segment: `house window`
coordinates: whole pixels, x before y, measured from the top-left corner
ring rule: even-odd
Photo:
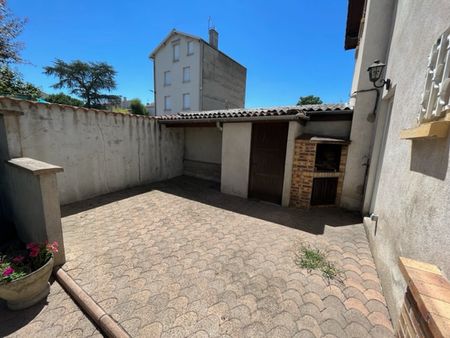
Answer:
[[[169,96],[165,96],[164,99],[164,110],[167,111],[171,111],[171,97]]]
[[[173,44],[173,62],[175,62],[179,61],[180,55],[180,45],[178,41],[177,43]]]
[[[189,67],[184,67],[183,70],[183,82],[190,82],[190,67],[188,66]]]
[[[164,74],[164,86],[170,86],[171,84],[171,82],[170,71],[165,71]]]
[[[185,93],[184,95],[183,93],[183,110],[189,110],[190,108],[190,95],[189,93]]]
[[[444,70],[450,68],[450,50],[449,46],[450,30],[450,26],[437,40],[435,44],[432,47],[427,68],[425,86],[422,96],[422,100],[418,118],[418,122],[420,123],[432,121],[441,118],[445,111],[450,109],[450,86],[444,84],[450,80],[450,72]]]
[[[191,55],[194,54],[194,42],[192,41],[188,41],[187,44],[187,55]]]

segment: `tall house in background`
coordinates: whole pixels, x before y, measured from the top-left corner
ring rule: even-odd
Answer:
[[[154,83],[156,110],[156,115],[174,114],[183,111],[195,111],[244,107],[245,101],[246,75],[246,68],[222,52],[218,48],[218,32],[214,29],[209,29],[209,43],[199,37],[173,30],[169,34],[154,50],[150,55],[154,63]]]

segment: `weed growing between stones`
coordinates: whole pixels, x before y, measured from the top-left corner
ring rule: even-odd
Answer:
[[[296,254],[295,261],[296,265],[303,269],[305,269],[309,272],[314,270],[322,272],[322,276],[329,282],[333,280],[337,281],[342,282],[342,271],[336,267],[334,263],[327,260],[325,252],[316,248],[314,248],[309,245],[301,244]]]

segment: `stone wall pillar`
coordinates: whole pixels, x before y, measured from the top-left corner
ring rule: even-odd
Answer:
[[[8,182],[8,195],[11,206],[11,211],[18,236],[25,243],[32,242],[57,241],[59,244],[59,251],[55,256],[55,265],[62,265],[65,261],[65,254],[61,218],[58,188],[57,186],[56,173],[63,171],[63,168],[29,158],[17,158],[7,161],[6,171]]]

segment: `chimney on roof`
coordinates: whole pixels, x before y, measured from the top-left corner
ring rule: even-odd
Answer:
[[[210,28],[209,31],[209,43],[213,48],[218,49],[218,32],[214,29],[216,28]]]

